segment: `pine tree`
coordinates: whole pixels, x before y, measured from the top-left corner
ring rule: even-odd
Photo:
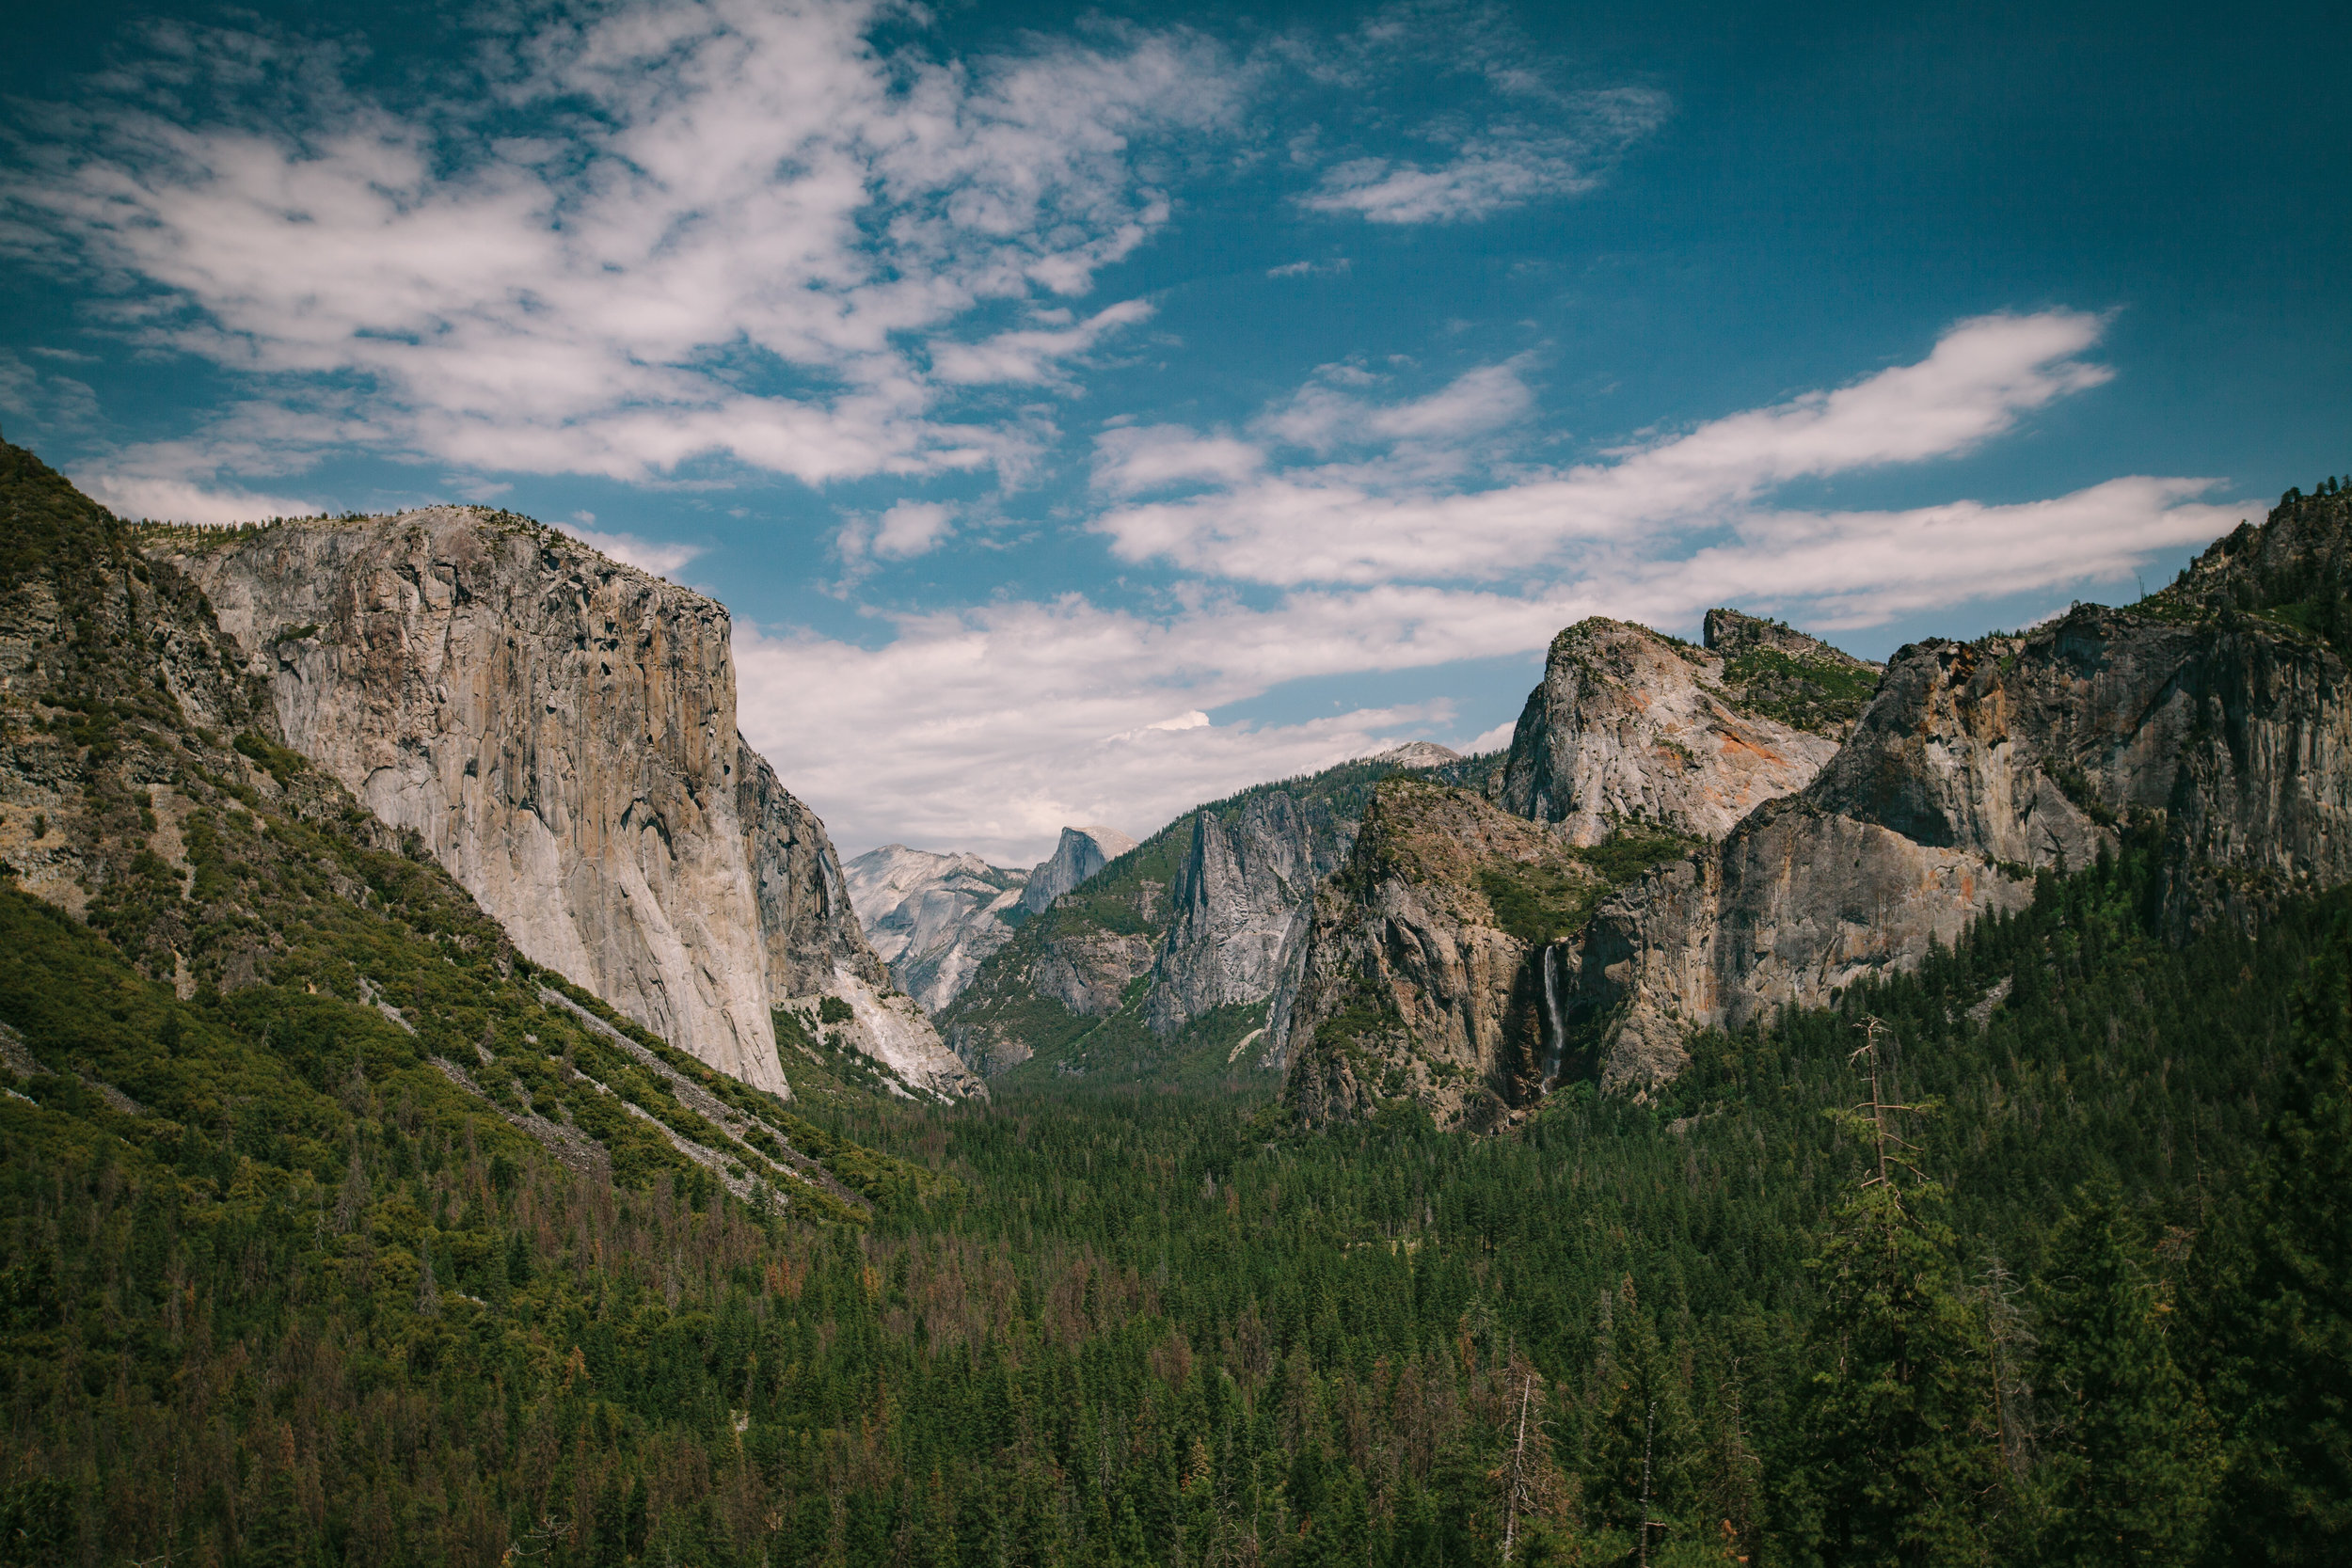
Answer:
[[[1982,1318],[1966,1299],[1941,1187],[1914,1174],[1910,1144],[1898,1130],[1898,1117],[1932,1108],[1891,1102],[1882,1093],[1879,1024],[1871,1019],[1867,1042],[1854,1057],[1867,1066],[1871,1097],[1838,1120],[1867,1142],[1872,1168],[1842,1207],[1819,1256],[1810,1260],[1824,1299],[1810,1334],[1816,1368],[1796,1410],[1797,1432],[1785,1507],[1791,1530],[1822,1562],[1855,1568],[1915,1568],[1981,1561],[2005,1486]]]
[[[2168,1309],[2153,1285],[2128,1215],[2111,1189],[2086,1192],[2055,1234],[2043,1270],[2038,1407],[2046,1423],[2053,1514],[2039,1559],[2077,1568],[2149,1568],[2192,1560],[2210,1508],[2216,1472],[2212,1429],[2200,1397],[2174,1359],[2167,1331]]]
[[[2245,1262],[2219,1319],[2227,1345],[2215,1402],[2233,1415],[2222,1505],[2231,1524],[2218,1544],[2235,1561],[2284,1564],[2334,1564],[2352,1555],[2352,989],[2345,960],[2352,958],[2352,924],[2338,922],[2328,961],[2314,962],[2298,998],[2293,1040],[2304,1066],[2266,1131],[2266,1155],[2254,1183]]]
[[[1663,1549],[1698,1537],[1694,1509],[1702,1445],[1679,1370],[1664,1350],[1629,1275],[1621,1284],[1611,1312],[1612,1354],[1600,1374],[1601,1387],[1581,1459],[1585,1519],[1600,1551],[1621,1552],[1626,1562],[1658,1561]]]

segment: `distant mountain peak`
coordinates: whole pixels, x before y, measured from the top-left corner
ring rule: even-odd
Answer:
[[[1363,759],[1372,762],[1390,763],[1407,768],[1428,768],[1460,760],[1461,754],[1442,745],[1426,741],[1410,741]]]

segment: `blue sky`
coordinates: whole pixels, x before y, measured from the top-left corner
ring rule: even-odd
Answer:
[[[207,519],[481,499],[539,516],[718,596],[735,612],[744,728],[852,852],[888,840],[1034,861],[1066,821],[1147,832],[1194,800],[1416,736],[1487,745],[1518,712],[1552,630],[1598,612],[1689,633],[1716,602],[1777,614],[1875,657],[1921,635],[1970,635],[2153,583],[2280,490],[2352,467],[2352,113],[2328,74],[2348,28],[2327,9],[2019,6],[1930,19],[1825,6],[944,6],[666,0],[596,6],[154,8],[96,1],[24,19],[0,71],[0,423],[125,514]]]

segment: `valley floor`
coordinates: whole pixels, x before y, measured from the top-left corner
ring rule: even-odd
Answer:
[[[0,1017],[14,1025],[0,1116],[0,1324],[8,1418],[0,1442],[0,1517],[8,1562],[955,1564],[1479,1563],[1518,1562],[2333,1561],[2352,1527],[2345,1427],[2352,1298],[2351,897],[2294,904],[2262,932],[2158,941],[2155,856],[2137,851],[2061,881],[1909,975],[1761,1031],[1704,1038],[1664,1103],[1641,1107],[1572,1085],[1511,1136],[1439,1133],[1404,1101],[1370,1124],[1302,1136],[1273,1095],[1189,1079],[1035,1076],[976,1106],[911,1108],[797,1069],[803,1133],[873,1206],[810,1224],[658,1164],[619,1181],[565,1169],[401,1055],[391,1032],[325,1053],[275,987],[184,1002],[137,977],[103,939],[12,891],[0,891]],[[1883,1022],[1876,1117],[1857,1023]]]

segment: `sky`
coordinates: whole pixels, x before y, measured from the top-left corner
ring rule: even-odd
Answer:
[[[1874,658],[1925,636],[1974,636],[2158,586],[2216,534],[2352,462],[2352,108],[2333,74],[2352,24],[2337,7],[1804,5],[906,5],[869,0],[174,6],[88,0],[16,18],[0,71],[0,427],[122,515],[209,522],[469,500],[522,512],[720,599],[733,614],[742,729],[850,855],[889,841],[1028,864],[1072,822],[1145,834],[1197,801],[1416,738],[1480,751],[1503,744],[1557,629],[1599,613],[1692,637],[1710,605],[1772,614]]]

